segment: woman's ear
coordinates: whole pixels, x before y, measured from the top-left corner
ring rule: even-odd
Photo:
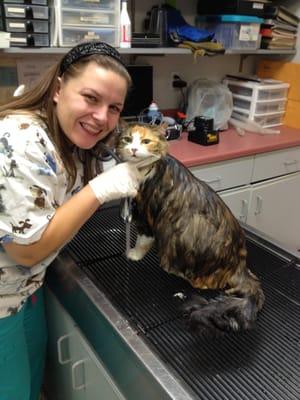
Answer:
[[[61,77],[57,77],[57,81],[55,90],[53,98],[54,103],[57,103],[58,101],[58,100],[60,93],[62,83],[62,79]]]

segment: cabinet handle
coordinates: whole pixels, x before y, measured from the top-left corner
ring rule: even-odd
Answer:
[[[285,161],[284,164],[285,166],[289,166],[292,165],[297,164],[298,160],[294,159],[295,160]]]
[[[68,334],[61,336],[57,341],[58,360],[61,365],[63,365],[68,363],[71,361],[71,357],[67,358],[64,359],[63,356],[62,346],[64,341],[70,337],[70,334]]]
[[[262,202],[263,200],[261,196],[257,195],[256,198],[256,208],[254,212],[255,215],[257,215],[261,213],[262,207]]]
[[[216,177],[211,179],[206,180],[204,178],[203,180],[204,182],[208,184],[216,183],[221,181],[221,177],[219,176]]]
[[[84,368],[84,364],[86,360],[79,360],[73,364],[71,368],[72,382],[72,388],[75,390],[79,390],[84,389],[86,385],[85,384]],[[76,369],[81,366],[83,366],[82,368],[83,372],[82,377],[82,382],[84,383],[78,384],[76,382]]]
[[[240,212],[239,219],[242,220],[244,222],[245,222],[247,217],[248,211],[248,201],[244,199],[242,199],[241,214]]]

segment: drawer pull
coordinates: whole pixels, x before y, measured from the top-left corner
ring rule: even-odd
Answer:
[[[256,196],[256,208],[254,212],[255,215],[257,215],[261,213],[262,208],[262,204],[263,200],[261,196],[257,195],[259,196]]]
[[[239,219],[242,220],[244,222],[245,222],[247,217],[248,211],[248,201],[244,199],[242,199],[241,214],[240,212]]]
[[[214,183],[221,182],[221,177],[219,176],[216,177],[211,179],[206,179],[208,180],[203,179],[204,182],[208,184],[212,184]]]
[[[73,364],[71,368],[72,382],[72,388],[75,390],[79,390],[84,389],[86,385],[85,384],[84,368],[84,364],[86,360],[79,360]],[[76,370],[81,367],[82,374],[82,382],[84,383],[77,384],[76,379]]]
[[[298,160],[294,159],[295,160],[286,161],[285,160],[284,165],[287,166],[293,165],[298,163]]]
[[[70,334],[68,334],[61,336],[57,341],[58,360],[61,365],[62,365],[66,364],[71,361],[71,357],[69,355],[69,358],[64,358],[63,356],[63,352],[62,348],[64,341],[66,341],[70,336]]]

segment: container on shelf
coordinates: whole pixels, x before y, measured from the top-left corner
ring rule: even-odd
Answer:
[[[254,81],[247,81],[236,79],[227,78],[222,81],[231,90],[233,97],[233,110],[232,117],[239,120],[252,120],[264,127],[270,127],[282,124],[283,117],[286,108],[289,84],[281,81],[267,79],[256,82]]]
[[[215,38],[218,42],[222,43],[225,49],[241,50],[243,49],[254,50],[260,47],[261,36],[259,35],[261,22],[262,24],[264,20],[255,16],[233,15],[198,15],[196,18],[196,25],[198,28],[205,29],[215,34]]]
[[[104,41],[115,47],[119,46],[119,30],[120,4],[119,0],[102,0],[100,3],[93,0],[54,0],[51,22],[51,29],[52,35],[51,42],[51,46],[71,47],[79,43],[86,41],[99,40]]]

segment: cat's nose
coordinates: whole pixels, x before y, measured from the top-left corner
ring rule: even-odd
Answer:
[[[134,155],[135,155],[138,149],[134,148],[131,149],[131,150],[133,154]]]

